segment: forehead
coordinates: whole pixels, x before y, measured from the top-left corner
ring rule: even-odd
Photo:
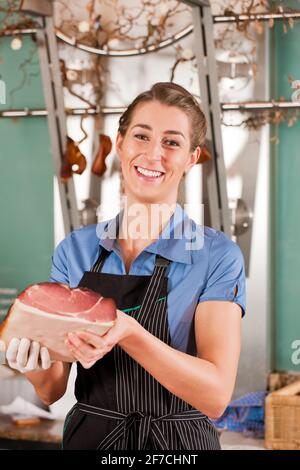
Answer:
[[[175,106],[170,106],[162,104],[156,101],[150,101],[152,102],[141,103],[135,108],[130,125],[131,128],[137,124],[147,124],[153,128],[151,129],[175,129],[185,134],[189,134],[189,120],[187,114],[181,109]]]

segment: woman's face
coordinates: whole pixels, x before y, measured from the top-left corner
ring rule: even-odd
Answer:
[[[176,202],[179,183],[184,173],[190,169],[197,161],[200,155],[200,146],[194,152],[190,152],[190,126],[188,116],[178,107],[164,105],[156,101],[139,104],[135,110],[132,119],[125,136],[117,135],[116,147],[120,159],[124,182],[125,195],[138,202],[151,203],[172,203]]]

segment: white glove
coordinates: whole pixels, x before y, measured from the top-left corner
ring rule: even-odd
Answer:
[[[49,352],[46,347],[42,346],[36,341],[31,341],[27,338],[18,339],[13,337],[9,343],[6,353],[6,357],[8,364],[10,367],[19,371],[22,373],[39,370],[46,370],[51,366],[51,362]]]

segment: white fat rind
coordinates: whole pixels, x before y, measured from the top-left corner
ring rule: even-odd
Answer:
[[[78,315],[82,314],[82,312],[73,313],[69,315],[62,314],[46,313],[35,307],[25,304],[18,299],[16,299],[14,303],[14,307],[17,308],[18,306],[24,311],[31,312],[29,313],[34,314],[47,318],[50,314],[53,319],[56,317],[58,321],[60,319],[63,317],[65,321],[69,321],[71,322],[75,320],[84,324],[97,323],[97,321],[93,321],[84,319],[77,316]],[[113,321],[109,322],[105,322],[101,321],[101,323],[105,326],[109,326],[113,324]]]

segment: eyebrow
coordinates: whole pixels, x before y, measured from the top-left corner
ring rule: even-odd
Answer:
[[[175,130],[168,130],[164,131],[164,134],[167,134],[180,135],[185,139],[186,139],[183,133],[179,131]],[[152,130],[152,127],[146,124],[137,124],[131,128],[134,129],[135,127],[139,127],[144,128],[148,130]]]

